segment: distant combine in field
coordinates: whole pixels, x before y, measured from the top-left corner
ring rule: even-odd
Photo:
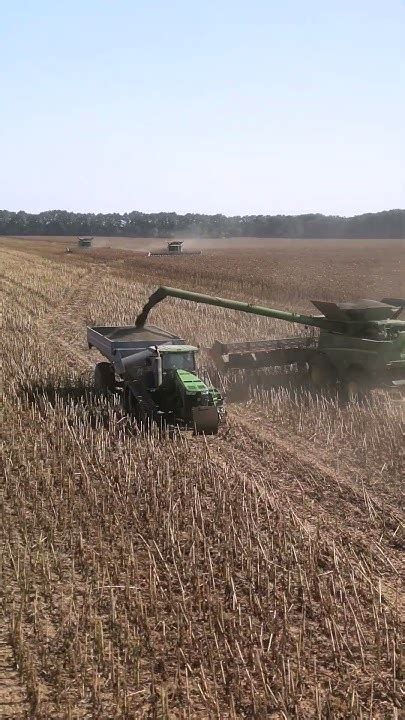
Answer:
[[[92,246],[93,237],[85,236],[87,237],[78,237],[78,247],[83,248],[88,248]]]
[[[149,252],[147,256],[173,256],[173,257],[181,255],[198,255],[202,254],[202,250],[194,250],[192,251],[183,249],[183,241],[177,240],[168,240],[167,243],[167,248],[154,252]]]

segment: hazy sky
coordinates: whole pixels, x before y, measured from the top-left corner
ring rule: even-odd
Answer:
[[[35,211],[60,208],[79,211],[175,210],[179,212],[221,212],[227,214],[325,212],[345,215],[405,206],[405,0],[12,0],[0,0],[0,208]]]

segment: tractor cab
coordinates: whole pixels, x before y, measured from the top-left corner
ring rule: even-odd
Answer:
[[[167,387],[171,382],[178,371],[184,371],[191,374],[196,373],[196,355],[198,348],[188,345],[167,344],[149,348],[149,355],[146,359],[144,369],[145,379],[150,390],[161,388],[163,386]]]
[[[194,373],[196,369],[196,355],[198,351],[197,347],[186,345],[164,345],[159,347],[158,351],[162,359],[162,369],[163,375],[168,372],[175,370],[185,370],[189,372]]]

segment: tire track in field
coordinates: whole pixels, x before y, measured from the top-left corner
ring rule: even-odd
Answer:
[[[61,323],[62,316],[53,311],[52,314],[48,313],[45,316],[37,317],[31,312],[30,316],[37,332],[38,341],[51,345],[54,351],[65,357],[67,366],[76,372],[79,364],[82,373],[90,371],[94,366],[94,362],[87,357],[84,349],[75,339],[71,341],[66,340],[66,326],[76,326],[81,325],[71,319],[63,318],[63,323]],[[15,304],[19,306],[25,313],[28,309],[23,300],[15,298]]]
[[[258,491],[269,499],[274,506],[289,511],[305,531],[313,537],[317,536],[328,545],[342,547],[355,568],[363,566],[362,573],[370,579],[375,589],[381,583],[386,600],[404,614],[404,598],[401,581],[403,577],[403,550],[390,544],[403,529],[403,514],[392,509],[387,519],[383,513],[389,508],[380,508],[383,512],[382,518],[377,515],[378,502],[370,512],[366,502],[349,478],[309,454],[301,456],[299,445],[292,445],[296,438],[287,443],[273,430],[267,434],[264,428],[252,428],[250,416],[239,417],[238,411],[231,412],[233,426],[223,444],[212,450],[216,462],[226,470],[227,464],[237,468],[242,477],[247,478],[256,485]],[[387,529],[388,519],[391,523]]]
[[[336,490],[338,497],[343,497],[357,509],[360,508],[365,512],[373,517],[380,512],[386,514],[395,525],[403,524],[405,519],[404,508],[399,505],[388,502],[384,493],[382,497],[376,488],[364,488],[364,482],[367,478],[364,468],[354,461],[349,464],[343,459],[336,460],[334,455],[318,444],[314,444],[298,435],[283,433],[263,414],[257,413],[253,416],[243,408],[233,406],[230,411],[235,423],[240,423],[245,426],[248,436],[253,440],[260,441],[265,449],[270,450],[269,446],[273,441],[285,457],[290,458],[296,469],[312,468],[317,475],[326,479]],[[380,473],[379,469],[375,468],[375,473]]]
[[[67,358],[69,366],[73,369],[77,369],[77,365],[88,371],[95,365],[86,354],[85,350],[77,339],[77,332],[72,333],[73,337],[70,341],[66,339],[69,329],[77,331],[80,327],[84,338],[85,324],[76,319],[82,306],[89,297],[91,285],[88,278],[95,271],[91,268],[86,270],[78,282],[72,287],[68,288],[67,293],[56,303],[51,305],[44,295],[10,278],[4,278],[5,283],[13,290],[21,289],[21,293],[18,297],[14,297],[14,301],[24,312],[29,314],[33,321],[39,337],[46,344],[50,344],[56,350],[62,351]],[[40,306],[34,309],[26,299],[27,294],[37,296]]]

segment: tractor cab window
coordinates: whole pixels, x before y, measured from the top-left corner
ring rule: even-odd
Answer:
[[[182,369],[191,372],[195,372],[195,356],[193,352],[179,352],[177,353],[165,353],[162,355],[163,365],[163,370],[173,370]]]

